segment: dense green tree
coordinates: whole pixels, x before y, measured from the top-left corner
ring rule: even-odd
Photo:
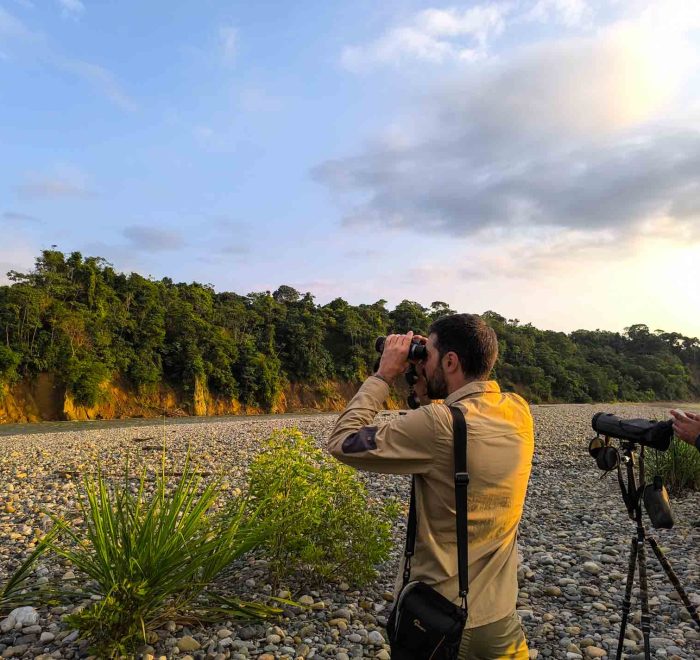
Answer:
[[[211,285],[158,280],[117,272],[105,260],[76,252],[66,255],[54,249],[42,251],[30,273],[9,272],[10,285],[0,286],[0,382],[6,384],[44,372],[53,373],[80,404],[91,405],[99,401],[104,381],[120,378],[136,388],[152,387],[165,382],[192,396],[198,383],[218,395],[237,398],[246,405],[274,409],[287,382],[320,384],[328,378],[358,382],[369,374],[377,357],[373,344],[378,336],[410,330],[424,335],[435,318],[454,312],[446,302],[433,301],[428,308],[406,299],[389,311],[386,300],[354,306],[340,297],[321,307],[311,295],[282,284],[275,292],[216,293]],[[482,316],[498,333],[499,355],[494,374],[504,388],[518,391],[534,402],[684,399],[700,395],[700,340],[636,323],[622,332],[578,330],[569,334],[542,330],[488,310]]]
[[[428,310],[418,303],[413,301],[403,300],[393,311],[389,313],[389,318],[391,322],[391,332],[405,333],[410,330],[417,334],[426,335],[430,322],[430,318],[428,315]]]
[[[273,298],[280,306],[276,324],[276,344],[283,368],[292,380],[316,384],[331,376],[333,372],[332,357],[324,345],[325,333],[324,315],[320,313],[311,294],[307,293],[302,296],[293,287],[283,286],[273,293]]]
[[[443,316],[450,315],[456,313],[456,311],[450,308],[448,304],[442,301],[433,301],[430,306],[430,310],[428,314],[431,321],[433,321]]]

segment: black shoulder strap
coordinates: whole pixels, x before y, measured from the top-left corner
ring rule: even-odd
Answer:
[[[412,476],[411,487],[409,511],[407,522],[406,540],[404,556],[405,558],[403,576],[403,588],[410,581],[411,559],[414,553],[417,527],[415,491],[415,476]]]
[[[459,595],[462,600],[462,608],[467,611],[468,575],[468,533],[467,510],[467,497],[469,478],[467,470],[467,430],[466,421],[461,408],[457,406],[449,406],[453,419],[453,436],[455,495],[457,548],[458,558]]]
[[[459,587],[459,595],[462,600],[462,608],[467,612],[468,574],[467,492],[469,480],[467,469],[467,432],[466,421],[461,408],[454,406],[449,407],[453,420],[453,437],[456,523]],[[415,475],[411,483],[411,491],[404,557],[403,587],[409,582],[411,558],[414,554],[417,525],[415,493]]]

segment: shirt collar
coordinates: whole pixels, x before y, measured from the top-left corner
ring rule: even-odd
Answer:
[[[491,393],[500,393],[501,391],[497,381],[472,381],[450,394],[443,402],[448,406],[468,396],[475,394],[488,392]]]

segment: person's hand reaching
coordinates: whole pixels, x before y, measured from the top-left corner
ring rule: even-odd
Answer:
[[[671,410],[670,413],[673,418],[673,428],[676,435],[682,440],[692,445],[697,446],[696,442],[700,436],[700,415],[690,412],[686,412],[678,410]]]

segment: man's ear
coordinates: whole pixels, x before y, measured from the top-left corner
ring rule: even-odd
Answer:
[[[453,352],[449,352],[444,356],[445,360],[445,364],[444,367],[447,372],[452,373],[456,372],[461,366],[457,354]]]

